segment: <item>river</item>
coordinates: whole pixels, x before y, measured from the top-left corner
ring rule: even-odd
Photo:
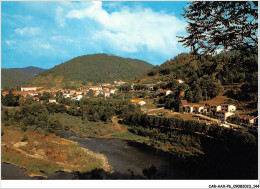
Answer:
[[[156,173],[152,175],[152,179],[193,179],[195,176],[190,174],[190,171],[181,166],[169,154],[154,149],[145,145],[119,139],[88,138],[84,138],[77,135],[69,131],[64,131],[61,135],[61,137],[71,140],[76,141],[83,147],[91,150],[97,153],[103,153],[108,159],[109,164],[114,168],[114,173],[107,173],[106,179],[147,179],[143,173],[143,169],[151,167],[152,165],[156,167]],[[44,179],[39,177],[30,178],[24,174],[24,170],[6,163],[2,163],[2,175],[4,179]],[[60,171],[53,174],[46,174],[48,177],[48,179],[78,179],[77,175],[72,173],[60,172]]]

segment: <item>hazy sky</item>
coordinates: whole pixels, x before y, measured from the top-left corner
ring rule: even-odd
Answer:
[[[2,33],[1,44],[2,46],[1,59],[2,68],[7,68],[33,66],[44,68],[49,68],[69,60],[77,56],[98,53],[107,53],[129,58],[134,58],[146,61],[155,65],[160,64],[174,57],[182,52],[188,52],[189,50],[183,48],[176,37],[180,35],[187,35],[185,29],[187,24],[181,15],[185,6],[187,6],[187,2],[182,1],[162,2],[117,2],[119,1],[107,2],[94,1],[86,2],[12,2],[2,1],[1,20]]]

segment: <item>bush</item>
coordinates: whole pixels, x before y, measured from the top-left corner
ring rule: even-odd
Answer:
[[[25,133],[21,141],[23,142],[28,141],[28,138],[26,134]]]

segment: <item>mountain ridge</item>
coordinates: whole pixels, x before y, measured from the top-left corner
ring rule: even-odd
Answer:
[[[101,53],[99,54],[85,55],[76,57],[70,60],[55,66],[53,68],[40,73],[27,82],[26,84],[31,85],[51,87],[57,86],[61,87],[65,85],[79,85],[83,82],[93,82],[95,83],[112,82],[115,80],[131,81],[142,74],[154,67],[153,65],[141,60],[136,59],[124,58],[118,56]]]

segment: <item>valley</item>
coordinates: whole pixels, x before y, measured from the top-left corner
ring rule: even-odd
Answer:
[[[222,71],[229,68],[216,69],[219,65],[219,61],[229,61],[229,54],[225,54],[214,57],[205,56],[200,59],[190,54],[181,54],[173,59],[142,73],[139,79],[132,80],[120,77],[97,79],[101,76],[96,75],[96,79],[92,81],[84,77],[88,73],[78,72],[74,59],[70,62],[74,67],[59,73],[60,67],[40,73],[20,87],[14,88],[10,86],[8,90],[2,90],[2,162],[5,168],[11,167],[5,163],[26,169],[21,174],[21,178],[29,175],[32,179],[39,178],[61,178],[84,179],[185,179],[189,178],[196,179],[201,178],[205,179],[220,178],[230,179],[239,178],[256,178],[257,150],[258,115],[255,87],[255,71],[243,64],[246,68],[236,70],[236,74],[232,80]],[[257,62],[257,58],[253,55],[243,59]],[[134,164],[128,157],[133,153],[137,153],[133,157],[138,164]],[[154,163],[163,157],[166,164]],[[75,80],[71,80],[70,76],[74,71],[76,75],[72,76]],[[170,170],[164,167],[173,166]],[[242,153],[238,159],[234,157]],[[125,146],[118,146],[121,142]],[[189,172],[185,171],[188,165]],[[213,164],[218,161],[218,166]],[[101,55],[106,57],[112,58],[106,55]],[[252,161],[248,162],[249,157]]]

